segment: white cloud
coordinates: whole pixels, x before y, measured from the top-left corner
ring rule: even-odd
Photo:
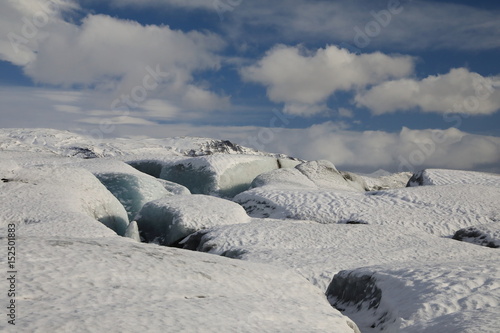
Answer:
[[[408,56],[388,56],[378,52],[376,53],[357,55],[335,46],[329,46],[312,53],[300,47],[289,47],[280,45],[270,50],[257,64],[241,69],[241,75],[244,80],[266,85],[268,97],[275,102],[283,102],[289,105],[284,108],[290,113],[303,115],[307,113],[311,114],[319,112],[322,108],[317,104],[323,104],[328,97],[338,91],[346,91],[383,81],[392,78],[404,77],[413,72],[414,64],[413,58]]]
[[[385,82],[375,86],[366,91],[359,92],[355,99],[358,106],[364,106],[372,110],[375,115],[416,108],[425,112],[452,113],[461,113],[474,115],[494,113],[500,109],[500,77],[483,77],[464,68],[452,69],[449,73],[442,75],[430,76],[421,80],[411,79],[402,79]]]
[[[16,65],[22,66],[26,65],[36,59],[36,53],[40,45],[48,37],[48,30],[56,26],[64,23],[61,17],[61,13],[78,8],[73,0],[48,0],[44,1],[36,0],[18,0],[14,1],[1,1],[0,6],[0,60],[9,61]]]
[[[67,87],[77,85],[107,92],[119,96],[136,94],[135,107],[146,99],[153,98],[168,99],[181,108],[204,110],[229,107],[229,98],[211,92],[209,86],[200,86],[196,80],[195,74],[209,70],[218,70],[221,65],[221,58],[217,55],[225,46],[224,41],[214,33],[193,31],[185,32],[171,29],[167,26],[148,25],[144,26],[134,21],[122,20],[103,15],[88,15],[79,26],[65,21],[61,18],[63,12],[76,7],[73,3],[62,0],[54,0],[58,5],[45,10],[38,5],[41,1],[23,0],[18,3],[14,1],[0,3],[1,22],[0,27],[3,36],[0,40],[0,60],[6,60],[23,67],[25,74],[38,83]],[[12,46],[9,40],[9,31],[20,36]]]
[[[272,140],[267,140],[271,136],[266,129],[255,129],[253,134],[248,134],[241,142],[247,143],[254,142],[260,133],[267,133],[261,137],[267,141],[256,140],[265,150],[287,154],[305,159],[328,159],[341,169],[368,172],[383,169],[394,172],[399,171],[417,171],[428,167],[474,170],[480,170],[500,173],[500,137],[476,135],[464,132],[454,128],[443,130],[412,130],[404,128],[398,133],[393,133],[382,131],[352,131],[339,129],[335,123],[328,122],[303,129],[289,129],[273,132]]]

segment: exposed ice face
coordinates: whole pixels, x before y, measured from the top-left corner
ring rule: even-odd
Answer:
[[[145,205],[135,219],[144,237],[147,242],[156,242],[162,245],[172,245],[181,240],[190,234],[200,230],[219,225],[247,223],[250,219],[242,207],[237,204],[230,201],[214,197],[202,195],[182,195],[180,196],[174,196],[150,202]]]
[[[277,159],[272,157],[247,155],[212,155],[210,156],[195,157],[181,160],[176,159],[171,162],[165,162],[161,171],[160,178],[180,184],[188,188],[194,194],[207,194],[230,198],[243,191],[249,188],[252,181],[260,174],[268,171],[278,169],[280,166]]]
[[[101,158],[76,162],[73,164],[86,169],[93,173],[101,182],[121,203],[127,211],[129,220],[132,221],[145,203],[172,195],[157,179],[141,172],[123,162],[106,158]]]

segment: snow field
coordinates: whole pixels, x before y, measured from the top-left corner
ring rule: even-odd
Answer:
[[[134,242],[125,238],[118,237],[86,239],[66,237],[23,237],[18,239],[23,255],[19,262],[19,271],[23,278],[18,283],[18,301],[19,316],[15,332],[254,332],[356,332],[351,321],[330,306],[322,293],[301,277],[291,272],[270,266],[228,259],[206,254]],[[0,321],[0,330],[7,331],[6,321]],[[0,264],[5,264],[5,257],[1,257]]]

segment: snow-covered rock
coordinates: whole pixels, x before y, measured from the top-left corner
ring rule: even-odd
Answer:
[[[18,315],[15,332],[218,332],[222,333],[245,332],[326,332],[355,333],[353,322],[331,307],[322,293],[295,273],[267,265],[232,260],[211,255],[146,244],[136,243],[123,238],[92,239],[47,237],[24,237],[18,240],[23,252],[18,264],[19,277],[16,304]],[[7,331],[9,325],[5,318],[0,323],[0,331]],[[0,264],[6,268],[6,256],[0,256]]]
[[[468,171],[436,169],[425,169],[414,174],[408,182],[407,186],[412,187],[412,186],[433,185],[468,184],[500,187],[500,175],[487,173]]]
[[[144,205],[137,217],[135,219],[142,234],[147,242],[154,242],[163,245],[172,245],[179,241],[190,234],[200,230],[219,225],[236,224],[248,222],[250,219],[242,207],[235,203],[227,200],[215,197],[203,195],[184,195],[169,197],[150,202]]]
[[[287,218],[301,220],[310,220],[326,224],[337,223],[360,223],[384,225],[397,225],[405,227],[413,227],[434,235],[451,237],[457,230],[465,227],[488,223],[499,220],[500,213],[498,203],[500,196],[500,187],[477,185],[448,185],[444,186],[426,186],[370,192],[356,192],[332,190],[277,188],[267,186],[251,189],[236,196],[233,200],[241,204],[250,216],[259,218],[266,217],[282,219]]]
[[[496,332],[500,326],[500,317],[497,310],[500,305],[500,288],[498,288],[498,278],[500,271],[499,262],[500,256],[498,252],[485,248],[478,248],[487,252],[481,257],[471,259],[467,257],[454,261],[436,261],[429,263],[410,263],[368,267],[341,272],[335,275],[327,291],[328,298],[332,305],[354,320],[362,332],[398,332],[405,333],[416,332]],[[483,317],[484,321],[476,321]],[[449,330],[442,330],[445,326]]]
[[[98,179],[85,169],[56,165],[46,165],[44,166],[24,166],[2,173],[0,185],[0,230],[4,231],[8,223],[15,223],[19,235],[25,235],[47,236],[56,234],[61,236],[76,237],[99,237],[110,236],[116,233],[123,236],[128,225],[127,213],[118,200],[100,183]],[[1,160],[0,165],[5,165]]]
[[[395,263],[425,263],[440,260],[460,260],[464,258],[479,258],[487,253],[483,251],[470,254],[474,246],[462,243],[446,238],[435,237],[413,228],[397,226],[330,224],[320,224],[315,222],[286,220],[254,219],[250,223],[215,227],[195,233],[182,242],[185,248],[250,261],[270,264],[293,269],[325,292],[333,276],[340,271],[368,266]]]
[[[367,190],[371,191],[393,189],[406,187],[410,178],[414,175],[410,172],[406,172],[396,173],[392,174],[384,172],[377,172],[370,175],[361,175],[367,187]]]
[[[479,225],[465,228],[459,230],[453,235],[453,239],[457,240],[471,243],[492,248],[500,248],[500,222],[495,222],[497,223],[492,223],[483,225]]]

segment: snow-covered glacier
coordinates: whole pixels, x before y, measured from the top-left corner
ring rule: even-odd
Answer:
[[[368,176],[337,169],[331,161],[305,161],[246,148],[228,141],[205,138],[125,139],[96,139],[65,131],[42,129],[0,129],[0,237],[4,242],[13,224],[18,248],[19,282],[16,297],[19,312],[17,332],[97,331],[126,332],[162,331],[175,332],[438,332],[451,333],[496,332],[500,326],[499,259],[500,175],[457,170],[429,169],[414,173],[389,174],[380,170]],[[0,331],[8,331],[7,321],[0,321]],[[7,258],[0,255],[0,266],[7,267]]]

